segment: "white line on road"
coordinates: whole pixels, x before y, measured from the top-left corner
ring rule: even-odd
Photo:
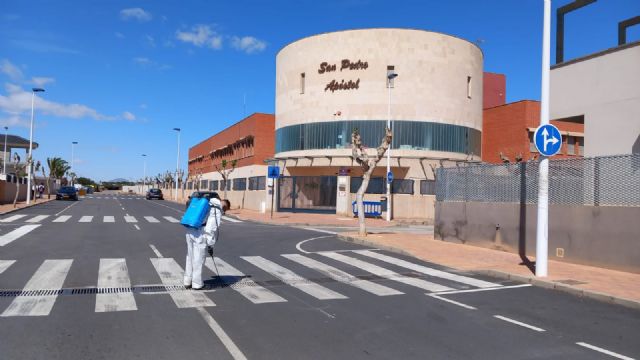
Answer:
[[[468,289],[466,290],[459,290],[443,292],[438,293],[438,295],[444,295],[455,294],[466,293],[481,292],[499,290],[510,289],[528,287],[532,286],[532,284],[518,284],[520,285],[505,286],[501,286],[493,288]]]
[[[72,217],[69,215],[62,215],[53,220],[53,222],[59,223],[59,222],[63,223],[69,220]]]
[[[164,218],[168,221],[172,223],[177,223],[180,221],[170,216],[164,216]]]
[[[4,235],[0,236],[0,246],[4,246],[23,236],[37,228],[42,225],[38,224],[33,225],[24,225]]]
[[[124,217],[126,222],[129,223],[137,223],[137,219],[136,218],[132,216],[127,215]]]
[[[233,223],[240,223],[243,221],[239,220],[226,216],[222,216],[222,219]]]
[[[301,229],[312,231],[323,233],[325,233],[335,235],[338,233],[336,232],[325,230],[313,228],[303,228]]]
[[[84,223],[91,222],[93,218],[93,216],[82,216],[79,221],[79,222]]]
[[[136,223],[134,226],[137,230],[142,230],[140,228]]]
[[[227,349],[231,355],[235,360],[246,360],[245,356],[242,352],[226,333],[210,314],[203,308],[197,308],[197,310],[210,327],[214,332],[219,339]]]
[[[159,223],[159,220],[152,216],[144,216],[145,219],[150,223]]]
[[[64,209],[54,215],[57,216],[59,215],[71,207],[79,203],[79,201],[78,203],[77,201],[72,204],[64,208]]]
[[[115,217],[113,216],[104,216],[103,218],[103,222],[108,223],[114,223],[115,221]]]
[[[156,255],[159,258],[163,258],[163,256],[153,244],[149,244],[149,245],[152,250]]]
[[[456,301],[441,297],[435,294],[425,294],[433,298],[450,303],[467,309],[474,310],[478,310],[475,307],[461,303]]]
[[[14,263],[15,263],[15,260],[0,260],[0,274],[1,274],[5,271]]]
[[[545,330],[541,328],[530,325],[516,320],[499,315],[494,315],[494,317],[500,319],[504,321],[518,325],[532,330],[540,332],[544,332]]]
[[[4,317],[17,316],[47,316],[53,307],[58,296],[57,291],[61,289],[73,261],[72,259],[66,259],[62,260],[45,260],[24,287],[23,292],[31,290],[54,290],[53,295],[49,294],[45,295],[21,295],[15,298],[13,301],[0,316]]]
[[[162,281],[163,285],[168,286],[183,286],[183,277],[184,271],[176,261],[172,258],[151,258],[150,260],[152,263]],[[210,306],[215,306],[215,303],[212,301],[203,293],[195,291],[171,291],[168,293],[178,308],[188,308]]]
[[[301,248],[301,245],[309,241],[312,241],[317,239],[328,238],[333,236],[325,235],[327,236],[322,236],[304,240],[296,244],[296,249],[301,252],[305,254],[307,254],[312,253],[307,251],[306,251]]]
[[[583,347],[588,348],[592,350],[597,351],[602,353],[619,359],[628,360],[634,360],[634,358],[629,357],[610,351],[590,344],[582,342],[577,342],[576,344]]]
[[[40,222],[50,216],[48,215],[38,215],[28,220],[25,221],[29,223],[33,223]]]
[[[21,214],[23,215],[14,215],[0,220],[0,222],[4,223],[7,222],[12,222],[16,220],[20,219],[27,216],[28,215]]]
[[[97,285],[98,288],[130,288],[131,284],[125,259],[100,259],[99,270],[99,275]],[[95,312],[133,311],[138,310],[133,293],[127,292],[121,293],[100,293],[96,294]]]

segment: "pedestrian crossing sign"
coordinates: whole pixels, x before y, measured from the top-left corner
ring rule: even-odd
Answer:
[[[278,178],[280,173],[279,166],[269,166],[268,169],[268,178],[272,178],[274,179]]]

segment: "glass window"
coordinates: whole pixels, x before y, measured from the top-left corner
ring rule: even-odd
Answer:
[[[200,189],[207,189],[208,185],[208,180],[201,180],[200,187]]]
[[[304,94],[305,92],[305,73],[301,73],[300,76],[300,94]]]
[[[218,190],[218,181],[216,180],[211,180],[209,183],[209,190]]]
[[[237,179],[233,179],[233,190],[240,191],[242,191],[246,190],[246,178],[235,178]]]
[[[568,136],[567,138],[568,152],[569,155],[576,155],[575,146],[576,148],[576,138],[572,136]]]
[[[193,185],[192,182],[188,182],[187,185],[187,189],[190,190],[191,190]]]
[[[394,179],[391,185],[391,189],[392,193],[397,194],[411,194],[411,196],[414,192],[414,181],[410,179]]]
[[[580,137],[579,140],[579,144],[578,155],[584,156],[584,147],[585,139],[584,137]]]
[[[467,96],[470,100],[472,97],[472,91],[471,93],[472,85],[472,78],[473,77],[469,76],[467,78]]]
[[[436,185],[436,181],[434,180],[421,180],[420,185],[420,194],[425,195],[435,195]]]
[[[372,194],[382,194],[386,192],[386,188],[384,183],[383,178],[377,177],[379,178],[371,178],[367,187],[365,193]],[[351,184],[350,189],[351,193],[356,193],[360,187],[362,183],[362,177],[351,177]]]
[[[253,177],[249,177],[249,190],[265,190],[266,186],[266,177],[264,176],[257,176]]]

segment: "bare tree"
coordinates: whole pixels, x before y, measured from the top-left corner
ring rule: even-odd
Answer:
[[[17,178],[16,185],[16,192],[13,203],[13,207],[15,208],[17,203],[18,195],[19,197],[20,185],[20,178],[25,176],[26,174],[26,170],[25,172],[26,165],[20,163],[20,156],[16,153],[15,152],[13,157],[15,173]]]
[[[359,130],[355,128],[352,134],[352,155],[356,162],[361,166],[363,173],[363,177],[362,182],[356,194],[359,223],[359,235],[363,236],[367,236],[365,221],[364,206],[363,201],[364,197],[364,193],[369,183],[371,175],[378,163],[383,157],[390,145],[392,140],[392,134],[391,129],[385,127],[385,134],[373,157],[366,153],[366,149],[362,142]]]
[[[221,165],[222,169],[220,169],[217,165],[215,166],[217,171],[219,172],[222,177],[222,187],[224,192],[223,195],[226,200],[227,197],[227,183],[229,175],[235,170],[237,164],[237,160],[232,160],[230,164],[231,165],[231,169],[226,169],[229,164],[227,160],[222,160]]]

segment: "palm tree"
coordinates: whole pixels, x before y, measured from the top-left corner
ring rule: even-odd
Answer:
[[[62,179],[70,168],[67,162],[61,158],[57,157],[47,158],[47,164],[49,168],[49,178],[58,180],[62,181]],[[49,183],[47,182],[47,183],[49,187]]]

